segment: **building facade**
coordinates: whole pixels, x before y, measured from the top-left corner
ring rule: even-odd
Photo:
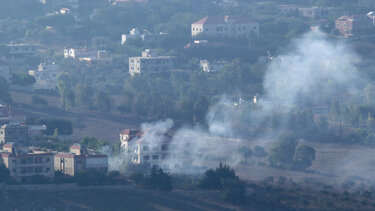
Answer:
[[[19,124],[7,124],[0,127],[0,143],[5,143],[9,142],[18,143],[26,143],[28,140],[28,126],[23,125]]]
[[[130,75],[134,76],[136,74],[159,73],[164,72],[168,72],[172,70],[173,63],[172,58],[171,56],[158,56],[155,50],[151,49],[146,49],[146,50],[142,52],[142,56],[140,57],[129,57],[129,71]]]
[[[218,72],[222,70],[225,66],[226,65],[230,63],[227,61],[222,61],[224,60],[210,62],[207,60],[200,60],[200,65],[204,73],[205,72]]]
[[[16,148],[14,144],[10,143],[3,145],[3,152],[1,153],[2,161],[5,165],[10,171],[10,175],[14,178],[19,182],[27,181],[32,177],[36,175],[40,175],[50,179],[54,178],[54,166],[53,159],[54,155],[51,153],[42,151],[30,150],[23,151]]]
[[[191,25],[191,34],[193,38],[198,36],[211,37],[228,37],[232,38],[249,37],[253,35],[259,36],[259,24],[255,22],[248,18],[241,16],[208,16],[196,22]]]
[[[366,32],[366,31],[371,29],[373,25],[371,20],[368,16],[364,15],[353,15],[351,16],[342,16],[335,21],[335,27],[340,33],[346,37],[347,37],[360,34]]]
[[[43,89],[55,90],[57,86],[57,79],[59,71],[58,65],[54,63],[49,64],[43,63],[38,66],[38,71],[32,70],[29,71],[29,75],[31,75],[36,79],[36,83],[33,86],[34,90]]]
[[[108,170],[108,156],[97,152],[91,151],[82,146],[78,144],[75,144],[71,146],[69,153],[59,153],[55,154],[54,159],[54,167],[55,171],[60,171],[64,174],[68,175],[73,176],[84,171],[95,172],[104,173],[102,174],[107,174]]]
[[[161,167],[165,169],[171,169],[178,168],[182,166],[181,159],[181,154],[173,150],[177,147],[172,143],[172,137],[165,133],[161,133],[156,131],[152,131],[148,130],[139,132],[134,135],[135,130],[129,130],[124,130],[120,135],[121,141],[121,145],[126,152],[128,152],[131,158],[131,162],[135,164],[150,164],[150,166],[156,166]]]

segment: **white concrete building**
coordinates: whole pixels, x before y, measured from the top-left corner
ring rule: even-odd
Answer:
[[[136,74],[158,73],[163,72],[168,72],[172,70],[172,64],[173,66],[172,57],[170,56],[158,56],[158,55],[155,50],[151,49],[146,49],[146,50],[142,52],[142,56],[140,57],[129,57],[129,72],[132,76]]]
[[[59,73],[58,65],[54,63],[50,64],[41,63],[38,67],[38,71],[32,70],[29,71],[29,75],[33,75],[36,80],[36,82],[33,87],[35,90],[40,89],[47,89],[52,90],[56,89],[57,85],[57,81],[58,71]]]
[[[64,50],[64,58],[66,59],[71,58],[77,60],[81,62],[85,62],[88,64],[94,64],[105,65],[112,64],[112,57],[110,57],[107,51],[103,50],[97,50],[99,51],[94,50],[90,50],[86,48],[79,49],[71,48],[67,48],[65,49]]]
[[[63,7],[61,6],[67,7],[71,9],[78,10],[79,8],[79,0],[40,0],[41,3],[46,5],[50,7]]]
[[[158,131],[149,131],[151,130],[140,131],[132,129],[128,129],[123,131],[122,131],[120,135],[121,139],[121,145],[131,156],[131,161],[135,164],[142,164],[147,163],[153,166],[157,166],[161,167],[165,169],[169,169],[178,168],[182,166],[182,155],[173,150],[177,147],[172,144],[172,137],[165,133],[162,133]]]
[[[224,60],[210,62],[207,60],[200,60],[200,65],[203,71],[206,72],[218,72],[222,70],[229,62],[227,61],[222,61]]]
[[[249,37],[254,34],[254,35],[259,36],[259,24],[255,22],[248,18],[241,16],[208,16],[196,22],[191,25],[191,34],[193,38],[197,36],[216,37],[227,37],[236,38],[245,37]]]
[[[0,77],[3,77],[9,84],[10,80],[10,68],[9,64],[8,64],[5,62],[0,61]]]
[[[147,30],[142,30],[142,31],[136,28],[134,28],[130,30],[129,34],[122,34],[121,40],[121,44],[124,45],[125,45],[127,41],[131,40],[135,40],[138,39],[145,43],[154,43],[159,41],[168,34],[162,32],[158,33],[152,33]]]

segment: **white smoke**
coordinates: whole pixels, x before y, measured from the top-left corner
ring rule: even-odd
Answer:
[[[239,163],[241,157],[237,150],[239,146],[244,145],[262,144],[263,139],[258,137],[251,137],[251,133],[245,135],[246,140],[237,138],[242,136],[238,128],[245,128],[254,132],[272,117],[274,112],[291,113],[301,100],[312,106],[317,105],[327,105],[334,98],[341,98],[349,96],[354,100],[361,92],[361,87],[367,82],[360,75],[356,67],[360,59],[343,41],[330,40],[321,32],[311,32],[294,41],[291,50],[287,54],[276,57],[267,68],[263,85],[265,91],[260,95],[256,105],[248,105],[245,110],[234,106],[232,101],[224,96],[220,101],[211,107],[206,117],[207,128],[199,126],[183,127],[174,132],[172,142],[175,147],[173,153],[178,155],[172,159],[163,160],[163,164],[176,163],[176,159],[183,166],[194,167],[192,166],[208,167],[214,161],[216,166],[219,161],[235,166]],[[173,121],[169,119],[164,121],[143,124],[141,129],[151,131],[144,137],[153,143],[158,138],[155,134],[168,132],[173,126]],[[262,137],[273,136],[272,131],[267,131]],[[179,169],[190,173],[194,170],[184,167]]]

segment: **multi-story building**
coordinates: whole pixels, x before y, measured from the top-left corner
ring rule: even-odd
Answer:
[[[166,33],[161,33],[163,32],[157,33],[152,33],[146,30],[140,31],[139,29],[135,28],[134,28],[130,30],[129,34],[122,34],[121,40],[121,44],[124,45],[125,45],[127,41],[132,40],[140,40],[146,44],[155,43],[159,41],[164,37],[165,37]]]
[[[172,70],[173,61],[171,56],[158,56],[155,50],[151,49],[146,49],[146,50],[142,52],[142,56],[140,57],[129,57],[129,71],[130,75],[141,74],[153,73],[168,72]]]
[[[58,65],[53,62],[52,64],[47,64],[43,63],[38,66],[38,71],[32,70],[29,71],[29,75],[33,75],[36,80],[36,82],[33,86],[34,89],[48,89],[52,90],[56,89],[57,85],[57,81],[58,71],[59,73]]]
[[[259,23],[257,23],[248,18],[241,16],[208,16],[196,22],[191,25],[191,33],[192,37],[202,36],[205,37],[228,37],[232,38],[249,37],[253,35],[259,36]]]
[[[297,9],[299,10],[298,11],[300,16],[312,19],[316,19],[320,18],[325,17],[328,15],[329,10],[328,8],[310,7],[301,7]]]
[[[340,33],[346,37],[347,37],[360,34],[366,32],[366,31],[371,29],[373,25],[371,20],[368,16],[364,15],[353,15],[351,16],[342,16],[335,21],[335,27]]]
[[[60,171],[64,174],[73,176],[79,173],[84,171],[97,172],[105,174],[108,172],[108,156],[100,153],[89,150],[79,144],[75,144],[71,146],[69,153],[59,153],[55,154],[54,161],[54,167],[55,171]]]
[[[167,169],[171,169],[181,167],[181,154],[173,150],[177,147],[172,143],[172,138],[170,135],[156,131],[147,130],[139,132],[136,130],[128,129],[121,132],[120,136],[121,140],[121,144],[124,150],[130,153],[132,163],[137,164],[142,164],[147,163],[153,166],[158,166]]]
[[[1,61],[0,62],[0,77],[3,77],[9,84],[10,80],[10,65],[5,62]]]
[[[9,142],[18,143],[24,143],[28,141],[28,126],[23,125],[19,124],[7,124],[0,127],[0,143],[5,143]]]
[[[298,8],[300,8],[296,5],[278,5],[277,8],[277,12],[282,15],[298,15],[299,13]]]
[[[96,50],[90,50],[86,48],[78,49],[72,48],[66,49],[68,48],[64,49],[64,58],[72,58],[81,62],[85,62],[88,64],[96,64],[103,65],[112,64],[112,59],[106,51],[104,50],[94,51]]]
[[[86,49],[88,48],[75,49],[77,48],[65,48],[64,51],[64,58],[71,58],[75,59],[84,58],[89,58],[96,57],[97,51]]]
[[[54,166],[53,159],[54,155],[50,152],[40,151],[32,149],[22,149],[16,148],[15,143],[8,143],[3,145],[3,152],[1,153],[2,161],[5,165],[10,171],[10,175],[18,181],[20,182],[27,181],[33,176],[40,175],[50,179],[54,178]]]
[[[9,54],[15,56],[20,56],[31,55],[37,53],[38,49],[38,45],[34,44],[29,44],[21,43],[17,44],[16,43],[12,43],[7,45],[8,49],[9,47]]]

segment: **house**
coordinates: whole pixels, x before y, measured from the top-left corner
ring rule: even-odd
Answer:
[[[31,138],[37,137],[41,137],[44,130],[45,132],[47,129],[46,125],[28,125],[28,136]]]
[[[0,77],[3,77],[9,84],[10,80],[10,65],[8,63],[1,61],[0,62]]]
[[[70,153],[59,153],[55,154],[54,159],[54,167],[55,171],[60,171],[64,174],[71,175],[69,176],[74,176],[79,173],[84,171],[95,172],[106,174],[108,173],[108,156],[104,154],[90,150],[79,144],[73,144],[70,148]]]
[[[128,146],[129,140],[135,138],[138,133],[140,133],[140,130],[134,129],[127,129],[123,130],[120,134],[120,138],[121,146],[124,148],[128,148]]]
[[[240,16],[208,16],[196,22],[191,25],[191,34],[193,38],[199,36],[208,37],[212,38],[213,37],[227,37],[232,38],[249,37],[253,35],[259,36],[259,24],[246,17]]]
[[[125,6],[129,4],[130,3],[145,4],[146,4],[150,1],[148,0],[112,0],[112,5],[119,6]]]
[[[96,57],[96,51],[90,50],[86,48],[76,49],[78,48],[65,48],[64,51],[64,57],[65,59],[70,58],[76,59],[83,58],[87,58]]]
[[[59,7],[66,7],[71,9],[78,10],[79,8],[79,0],[40,0],[40,2],[48,7],[54,8]]]
[[[142,52],[142,56],[140,57],[129,57],[129,71],[130,75],[134,76],[136,74],[159,73],[162,72],[168,72],[172,70],[172,64],[173,64],[171,56],[158,56],[157,52],[153,49],[147,49]]]
[[[355,35],[359,35],[359,34],[368,32],[372,28],[373,24],[371,19],[368,16],[364,15],[353,15],[351,16],[342,16],[335,21],[335,27],[343,36],[347,37]]]
[[[38,71],[32,70],[29,71],[29,75],[31,75],[35,78],[36,82],[33,86],[34,90],[42,89],[55,90],[57,86],[57,82],[58,82],[57,78],[59,71],[58,65],[53,62],[53,63],[50,64],[42,63],[38,66]]]
[[[12,124],[6,124],[0,127],[0,143],[4,143],[11,142],[19,144],[17,143],[26,143],[28,140],[29,139],[28,134],[28,126],[27,126],[20,124],[16,124],[10,123]]]
[[[328,16],[329,8],[310,7],[300,7],[299,9],[298,7],[299,16],[308,18],[313,19],[317,19]]]
[[[9,49],[9,54],[16,57],[22,57],[26,55],[32,55],[38,52],[38,45],[34,44],[18,43],[11,43],[7,45],[6,45]]]
[[[279,5],[278,4],[277,9],[278,14],[285,15],[292,15],[309,18],[312,19],[318,19],[324,17],[328,15],[329,8],[313,7],[302,7],[295,5]]]
[[[218,61],[209,62],[208,60],[200,60],[200,65],[204,73],[205,72],[218,72],[222,70],[225,66],[226,65],[230,63],[227,61],[222,60]]]
[[[181,153],[173,152],[176,147],[172,142],[172,137],[166,133],[162,133],[158,131],[147,130],[141,131],[130,129],[126,130],[122,131],[120,135],[121,139],[121,145],[126,152],[130,153],[132,163],[137,164],[144,164],[146,163],[152,166],[157,166],[161,167],[165,169],[169,169],[178,168],[182,166],[181,161]]]
[[[37,150],[30,148],[23,149],[21,148],[17,148],[15,144],[10,142],[3,145],[3,150],[1,153],[1,160],[4,165],[10,170],[10,176],[14,178],[19,182],[24,182],[30,180],[33,176],[40,175],[50,179],[54,178],[54,166],[53,159],[54,155],[49,152]]]
[[[90,64],[107,65],[112,64],[112,57],[109,56],[108,52],[104,50],[100,50],[96,51],[94,50],[90,50],[86,48],[79,49],[71,48],[67,48],[65,49],[64,50],[64,58],[68,59],[69,58]]]
[[[158,33],[152,33],[146,30],[140,31],[139,29],[135,28],[134,28],[130,30],[129,34],[122,34],[121,40],[121,44],[124,45],[125,45],[127,41],[132,40],[140,40],[146,44],[155,43],[159,41],[168,34],[162,32]]]
[[[278,5],[276,9],[277,9],[278,14],[285,15],[298,15],[299,13],[299,9],[298,11],[299,6],[295,5]]]

